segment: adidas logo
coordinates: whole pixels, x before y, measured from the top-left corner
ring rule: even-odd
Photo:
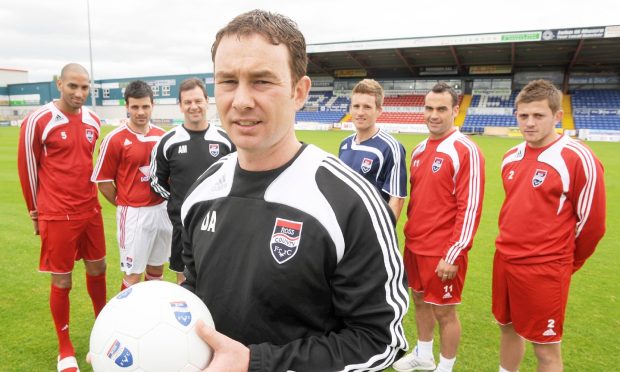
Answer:
[[[449,292],[447,292],[443,295],[443,299],[449,299],[453,297]]]
[[[550,328],[548,329],[544,332],[543,331],[543,336],[556,336],[556,334],[553,330],[553,329]]]
[[[57,114],[54,119],[56,121],[62,121],[63,119],[63,117],[59,114]]]
[[[125,146],[131,145],[133,143],[128,139],[126,138],[123,144]]]

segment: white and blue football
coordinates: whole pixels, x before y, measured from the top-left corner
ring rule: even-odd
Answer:
[[[136,284],[124,290],[108,302],[97,318],[90,335],[90,358],[94,372],[138,371],[145,372],[186,372],[203,370],[211,360],[212,352],[210,348],[196,333],[195,326],[198,319],[213,327],[213,321],[210,313],[206,306],[197,296],[178,285],[162,281],[149,281]]]

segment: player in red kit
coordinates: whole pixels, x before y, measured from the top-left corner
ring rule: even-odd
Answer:
[[[471,248],[481,215],[484,186],[484,157],[475,143],[454,128],[454,120],[459,111],[458,97],[453,88],[444,83],[437,83],[425,97],[425,121],[430,133],[429,137],[414,148],[411,160],[410,199],[407,211],[408,220],[405,226],[405,246],[404,261],[413,295],[418,336],[417,345],[413,352],[398,360],[392,367],[398,371],[431,370],[446,372],[452,371],[460,338],[461,328],[455,305],[460,303],[467,270],[467,252]],[[436,367],[433,353],[433,335],[436,321],[440,331],[440,361]]]
[[[83,66],[72,63],[63,67],[57,86],[60,93],[60,99],[43,106],[24,119],[21,127],[18,148],[18,169],[23,193],[30,216],[34,224],[35,234],[40,234],[42,243],[39,267],[39,271],[51,273],[50,308],[59,342],[58,371],[71,372],[79,370],[69,332],[70,299],[69,294],[72,287],[72,272],[75,261],[83,258],[86,270],[87,289],[92,301],[96,317],[106,303],[105,258],[105,242],[100,205],[97,198],[97,187],[89,180],[93,169],[92,157],[100,131],[100,123],[97,115],[83,106],[89,94],[89,74]]]
[[[605,230],[605,190],[602,165],[589,148],[579,141],[557,134],[554,126],[561,121],[563,114],[561,109],[562,93],[547,80],[535,80],[526,85],[516,98],[516,118],[525,141],[507,152],[504,157],[501,170],[503,184],[506,195],[499,217],[499,235],[497,239],[493,270],[492,305],[493,313],[501,328],[500,371],[517,371],[525,351],[525,340],[531,341],[538,361],[538,371],[562,371],[561,342],[566,304],[571,277],[594,251]]]
[[[150,156],[153,148],[165,131],[151,124],[150,120],[153,107],[153,92],[146,82],[138,80],[130,83],[125,89],[125,98],[129,119],[128,123],[109,133],[102,142],[96,166],[92,176],[92,181],[98,183],[99,189],[108,201],[117,207],[117,238],[120,251],[120,267],[125,274],[121,286],[122,290],[140,281],[143,272],[146,280],[161,280],[163,276],[163,266],[168,260],[172,230],[172,226],[167,214],[165,200],[150,189]]]

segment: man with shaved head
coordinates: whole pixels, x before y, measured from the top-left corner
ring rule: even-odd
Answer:
[[[89,94],[89,74],[83,66],[72,62],[63,67],[57,86],[60,93],[60,99],[45,105],[27,116],[21,125],[18,149],[18,168],[23,193],[29,213],[34,225],[34,233],[41,236],[41,250],[39,271],[51,274],[50,308],[59,342],[59,353],[57,361],[57,371],[75,372],[79,369],[69,334],[69,320],[70,308],[69,295],[72,285],[72,272],[75,260],[84,259],[87,289],[93,304],[96,317],[106,303],[105,246],[101,208],[97,198],[97,186],[89,180],[93,170],[92,157],[100,131],[100,121],[96,114],[83,106]]]

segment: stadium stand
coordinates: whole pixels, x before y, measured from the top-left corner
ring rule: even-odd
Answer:
[[[299,111],[296,115],[296,122],[313,122],[329,124],[340,122],[347,112],[345,111]]]
[[[576,129],[620,130],[620,90],[575,90],[571,96],[574,125]]]
[[[513,127],[517,125],[515,118],[512,114],[512,110],[516,96],[518,92],[516,91],[507,92],[503,90],[498,93],[473,94],[468,108],[466,114],[461,130],[468,133],[484,133],[484,127],[490,126],[499,127]]]
[[[348,109],[348,104],[342,104],[342,97],[336,96],[330,91],[323,91],[319,92],[311,92],[302,110],[296,113],[296,122],[313,122],[331,124],[341,121],[346,114]]]
[[[510,95],[502,94],[474,94],[472,97],[472,101],[469,107],[497,107],[510,108],[514,107],[514,102],[517,95],[519,91],[512,91]]]
[[[567,95],[563,103],[565,117],[558,127],[564,127],[568,129],[587,129],[620,130],[620,90],[586,90],[582,89],[573,91],[571,95]],[[512,111],[518,90],[499,89],[495,92],[489,90],[471,95],[463,102],[463,96],[459,96],[459,104],[465,103],[467,107],[463,107],[458,125],[462,123],[461,130],[467,133],[483,133],[485,127],[516,127],[517,123]],[[311,122],[328,124],[343,121],[350,122],[352,118],[348,114],[350,101],[349,97],[341,91],[335,94],[332,90],[311,92],[305,106],[296,116],[296,122]],[[384,102],[384,110],[381,116],[377,119],[377,123],[402,124],[424,124],[423,108],[425,95],[417,94],[396,94],[387,90]]]
[[[403,106],[416,107],[420,107],[424,106],[424,95],[400,95],[398,96],[386,96],[384,99],[384,106]]]
[[[423,113],[419,112],[388,112],[384,111],[377,119],[377,123],[387,123],[410,124],[424,124],[424,117]]]

